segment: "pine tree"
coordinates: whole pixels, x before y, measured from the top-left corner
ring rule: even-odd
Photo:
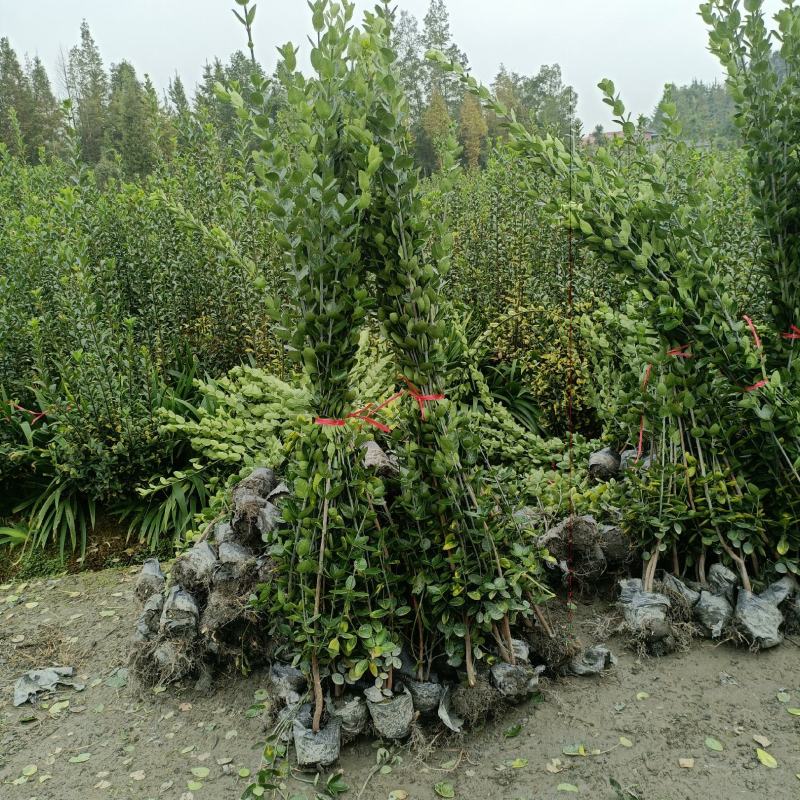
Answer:
[[[403,10],[392,32],[392,47],[397,55],[396,68],[397,75],[408,99],[411,117],[414,122],[419,122],[425,107],[426,98],[424,84],[426,72],[426,66],[423,60],[422,47],[422,40],[417,19],[407,11]]]
[[[188,99],[182,82],[177,72],[175,76],[169,83],[168,92],[168,96],[173,108],[178,115],[183,115],[189,112],[190,108]]]
[[[11,151],[22,157],[30,156],[29,138],[33,123],[33,98],[29,80],[22,68],[8,38],[0,38],[0,140],[6,144]],[[23,152],[17,152],[21,146]]]
[[[423,32],[421,38],[424,51],[435,50],[440,51],[450,60],[459,63],[466,68],[468,64],[468,59],[452,40],[449,15],[445,0],[430,0],[429,8],[424,18]],[[457,77],[444,71],[439,64],[425,61],[425,86],[428,99],[432,100],[435,91],[439,92],[444,99],[450,114],[457,113],[463,93],[460,83]]]
[[[695,143],[734,146],[739,143],[739,134],[734,121],[736,111],[734,102],[726,87],[718,83],[708,84],[695,80],[691,84],[679,87],[672,84],[666,84],[661,103],[668,100],[676,104],[678,117],[683,125],[682,138]],[[662,133],[664,124],[664,116],[660,104],[653,115],[651,126],[655,132]]]
[[[134,67],[129,63],[125,61],[112,67],[111,76],[111,92],[107,115],[105,144],[110,150],[119,154],[124,174],[127,178],[147,175],[151,172],[157,160],[156,127],[152,106],[152,100],[138,79]]]
[[[28,143],[31,160],[37,162],[40,147],[53,147],[57,141],[62,119],[60,106],[53,93],[50,81],[44,65],[39,58],[35,57],[27,66],[27,75],[31,91],[32,103],[32,123],[28,138]]]
[[[425,135],[425,143],[422,152],[422,166],[425,171],[432,172],[441,168],[441,159],[439,153],[440,148],[445,139],[449,136],[452,123],[446,102],[442,93],[435,87],[429,104],[422,117],[422,129]]]
[[[460,113],[459,138],[463,148],[464,159],[468,168],[474,169],[479,166],[485,140],[488,133],[488,127],[478,100],[474,95],[467,93],[463,100]]]
[[[67,91],[74,108],[76,128],[83,158],[88,164],[97,164],[101,158],[105,134],[106,111],[108,102],[109,84],[100,53],[91,35],[87,22],[83,20],[81,27],[81,44],[70,49],[66,71]]]

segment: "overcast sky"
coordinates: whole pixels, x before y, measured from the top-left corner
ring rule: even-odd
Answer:
[[[610,117],[595,84],[605,76],[614,80],[631,112],[650,114],[660,97],[664,82],[686,83],[695,78],[710,81],[722,77],[718,64],[707,51],[705,26],[697,15],[699,0],[448,0],[454,41],[468,54],[473,71],[483,81],[490,82],[502,61],[512,71],[528,74],[536,72],[541,64],[559,62],[579,96],[579,115],[588,131],[599,121],[608,127]],[[86,18],[107,65],[126,58],[141,72],[147,72],[162,90],[177,70],[189,90],[199,79],[203,63],[217,56],[224,58],[244,45],[243,32],[231,13],[232,0],[0,0],[0,36],[8,36],[19,54],[39,54],[54,80],[59,51],[66,51],[78,40],[80,20]],[[311,24],[306,0],[260,0],[256,21],[256,56],[271,69],[275,62],[275,46],[289,40],[303,45]],[[423,19],[429,0],[398,0],[399,5]],[[767,0],[766,9],[776,11],[781,0]],[[359,9],[371,7],[373,2],[358,0]]]

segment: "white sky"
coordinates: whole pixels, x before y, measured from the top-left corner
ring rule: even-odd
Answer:
[[[706,49],[706,30],[697,14],[698,0],[467,0],[448,0],[453,36],[459,47],[467,52],[474,74],[489,83],[503,61],[510,70],[530,75],[543,63],[560,62],[566,80],[574,85],[579,96],[579,115],[588,131],[598,122],[608,126],[611,118],[595,84],[605,76],[614,80],[631,112],[650,114],[659,100],[664,82],[687,83],[694,78],[710,81],[721,77],[720,67]],[[165,88],[171,75],[177,71],[190,91],[199,79],[203,64],[217,55],[224,59],[235,49],[244,49],[243,31],[231,12],[232,0],[0,0],[0,36],[8,36],[19,54],[38,54],[47,66],[55,85],[58,54],[78,41],[80,20],[86,18],[107,65],[126,58],[142,73],[148,71],[157,87]],[[259,0],[255,40],[258,58],[270,71],[276,60],[275,47],[289,40],[302,45],[310,28],[310,14],[305,0]],[[398,0],[399,6],[412,12],[422,22],[429,0]],[[766,0],[766,9],[772,14],[780,5],[780,0]],[[370,0],[356,0],[360,9],[372,7]]]

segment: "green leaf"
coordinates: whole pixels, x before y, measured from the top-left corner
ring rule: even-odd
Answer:
[[[768,768],[773,769],[778,768],[778,762],[771,754],[761,748],[757,748],[756,751],[757,757],[761,764]]]
[[[451,783],[446,782],[442,782],[434,785],[434,790],[439,797],[446,798],[455,798],[455,792],[454,788]]]
[[[573,784],[567,783],[561,783],[555,788],[559,792],[574,793],[578,793],[579,791],[578,787]]]
[[[724,748],[720,741],[712,737],[707,737],[705,740],[705,746],[710,750],[717,752],[722,752]]]
[[[87,761],[91,758],[91,753],[85,752],[75,756],[74,756],[69,759],[69,763],[83,763]]]

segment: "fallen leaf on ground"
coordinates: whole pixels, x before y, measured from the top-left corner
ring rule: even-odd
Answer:
[[[201,779],[208,777],[210,772],[209,768],[205,767],[195,767],[191,769],[191,773],[196,777]]]
[[[717,752],[722,752],[724,748],[720,741],[712,737],[707,737],[705,740],[705,746],[710,750]]]
[[[679,758],[679,767],[686,769],[691,769],[694,767],[695,761],[693,758]]]
[[[139,770],[132,772],[129,776],[132,780],[137,781],[141,781],[145,779],[146,775],[144,770]]]
[[[633,747],[633,742],[628,738],[623,736],[619,738],[619,743],[624,747],[629,748]]]
[[[777,698],[779,702],[785,704],[790,701],[790,694],[784,691],[782,691],[777,693]]]
[[[756,753],[757,757],[761,764],[768,768],[772,769],[777,768],[778,764],[777,760],[770,754],[761,748],[757,748]]]
[[[557,774],[563,771],[564,768],[560,759],[555,758],[548,763],[545,768],[549,773],[553,774]]]
[[[636,698],[637,700],[642,701],[648,699],[650,697],[649,693],[642,691],[637,693]]]
[[[562,792],[576,793],[579,791],[577,786],[567,783],[562,783],[557,786],[557,791]]]
[[[56,716],[69,707],[70,704],[68,700],[65,700],[54,703],[49,709],[48,713],[52,716]]]
[[[770,747],[771,741],[767,737],[759,735],[753,735],[753,740],[763,748],[766,749]]]
[[[409,795],[405,790],[400,789],[392,791],[389,795],[388,800],[408,800]]]
[[[449,783],[443,782],[435,785],[434,790],[439,797],[446,798],[455,798],[455,792],[454,787]]]
[[[85,752],[78,755],[74,756],[69,759],[69,763],[83,763],[87,761],[91,758],[91,753]]]

